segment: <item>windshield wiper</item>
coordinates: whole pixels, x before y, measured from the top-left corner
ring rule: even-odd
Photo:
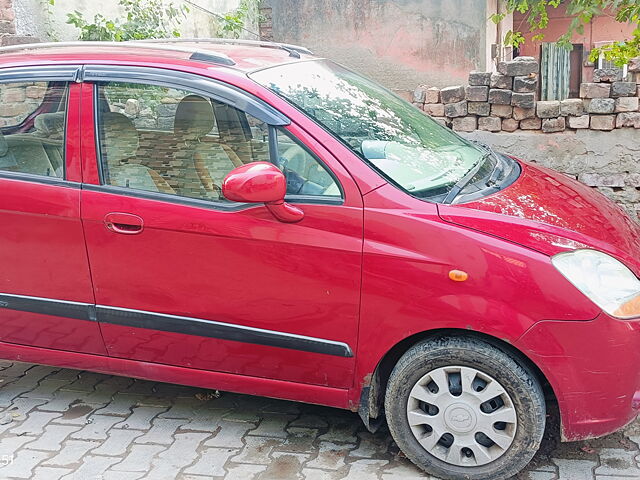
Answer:
[[[452,188],[446,196],[443,201],[444,204],[451,204],[459,194],[468,184],[473,178],[478,171],[482,166],[486,160],[492,156],[492,152],[487,151],[472,167]]]

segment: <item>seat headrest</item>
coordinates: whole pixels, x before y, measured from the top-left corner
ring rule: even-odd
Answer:
[[[136,156],[139,146],[139,136],[136,128],[131,120],[123,114],[115,112],[106,112],[101,115],[102,122],[103,146],[107,160],[111,165],[116,164],[126,159]]]
[[[9,151],[9,146],[2,132],[0,130],[0,157],[3,157],[7,155]]]
[[[215,119],[212,106],[209,100],[197,95],[188,95],[181,100],[177,107],[174,124],[174,134],[186,140],[197,140],[209,133],[215,127]]]
[[[49,138],[58,139],[62,139],[64,135],[65,121],[65,111],[60,112],[50,113],[44,113],[37,116],[34,121],[34,126],[38,134]]]

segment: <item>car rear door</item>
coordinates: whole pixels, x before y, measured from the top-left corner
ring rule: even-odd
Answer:
[[[342,388],[352,384],[359,309],[363,221],[362,200],[354,181],[332,156],[279,114],[244,93],[201,78],[153,69],[86,67],[83,98],[95,98],[94,111],[83,103],[83,118],[88,122],[96,117],[95,140],[83,143],[84,183],[82,194],[82,213],[97,303],[97,314],[110,356],[252,376]],[[281,223],[262,205],[237,204],[218,197],[222,178],[236,166],[253,161],[273,159],[279,149],[281,168],[298,172],[290,175],[291,191],[299,192],[288,199],[304,209],[305,218],[297,224]]]
[[[106,353],[95,314],[93,293],[80,215],[80,127],[78,115],[80,110],[80,85],[73,83],[78,67],[56,67],[0,68],[0,221],[0,341],[59,350],[102,354]]]

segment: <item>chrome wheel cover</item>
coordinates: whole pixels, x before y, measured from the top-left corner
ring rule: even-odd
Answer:
[[[490,376],[472,367],[456,366],[448,366],[435,369],[420,378],[411,390],[407,404],[407,419],[413,435],[423,448],[432,455],[448,464],[466,467],[480,466],[490,463],[504,454],[512,444],[517,430],[517,415],[512,401],[504,387]]]

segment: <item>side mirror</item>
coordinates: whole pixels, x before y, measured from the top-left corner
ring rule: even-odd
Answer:
[[[273,215],[280,221],[290,223],[299,222],[304,216],[304,211],[284,201],[287,185],[285,175],[274,165],[267,162],[253,162],[234,169],[224,178],[222,185],[222,193],[226,199],[237,202],[256,203],[264,203]]]

